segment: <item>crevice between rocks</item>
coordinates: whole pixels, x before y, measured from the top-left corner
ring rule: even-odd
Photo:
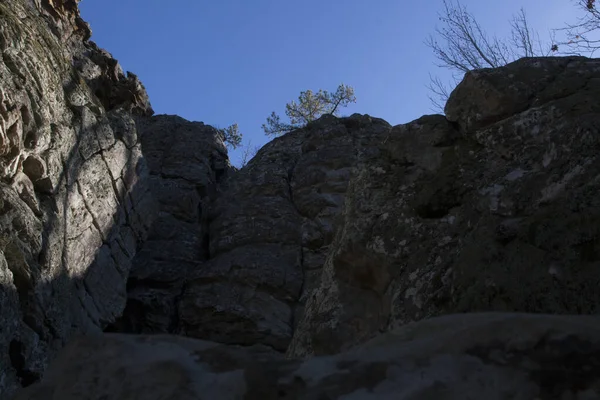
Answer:
[[[291,312],[290,320],[288,321],[288,325],[292,331],[291,338],[293,338],[297,321],[298,323],[297,315],[299,307],[303,307],[305,306],[298,301],[302,298],[306,283],[306,275],[304,263],[304,250],[302,240],[302,229],[300,226],[299,254],[300,270],[302,274],[302,284],[301,284],[297,299],[289,300]],[[301,221],[304,218],[300,212],[294,200],[293,188],[292,187],[292,182],[295,170],[298,163],[298,159],[296,159],[293,164],[288,170],[286,180],[288,191],[289,200]]]
[[[81,185],[78,180],[76,183],[75,183],[79,194],[81,197],[83,201],[84,206],[92,218],[92,223],[102,239],[103,244],[105,244],[107,239],[104,235],[102,231],[100,226],[91,210],[86,198],[84,196],[83,192],[81,188]]]
[[[9,343],[9,358],[12,366],[16,372],[16,375],[23,387],[27,387],[37,382],[41,377],[40,375],[32,371],[26,367],[27,363],[26,358],[24,354],[26,350],[22,342],[14,339]]]

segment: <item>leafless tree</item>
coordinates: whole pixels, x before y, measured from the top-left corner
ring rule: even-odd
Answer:
[[[442,112],[443,114],[445,104],[450,95],[451,91],[451,86],[441,80],[438,76],[434,76],[429,74],[430,81],[427,85],[429,92],[428,97],[432,105],[432,110],[436,112]],[[453,75],[454,83],[455,87],[458,83],[458,79]]]
[[[538,34],[530,28],[524,8],[510,20],[511,36],[507,39],[501,39],[494,35],[489,35],[473,15],[457,0],[443,0],[444,8],[439,18],[443,25],[436,27],[434,34],[429,36],[425,43],[433,52],[438,61],[437,67],[450,69],[453,73],[454,82],[446,84],[438,77],[430,76],[430,82],[428,86],[433,107],[437,110],[442,110],[451,91],[451,85],[455,86],[466,72],[474,69],[487,68],[496,68],[507,64],[521,57],[528,57],[549,55],[552,51],[550,45],[546,50]]]
[[[559,32],[565,33],[566,39],[557,44],[557,50],[560,50],[561,54],[572,54],[579,55],[586,54],[592,57],[597,50],[600,49],[600,11],[595,0],[576,0],[575,2],[582,11],[582,16],[578,17],[576,22],[566,24],[566,27],[555,30]]]
[[[530,27],[525,10],[522,7],[517,15],[513,15],[511,22],[511,52],[513,60],[524,57],[531,57],[548,56],[556,50],[553,45],[554,43],[554,35],[550,33],[550,45],[546,42],[542,41],[538,33],[532,30]]]
[[[246,144],[242,146],[242,151],[240,161],[240,168],[242,168],[247,165],[250,160],[256,155],[260,148],[260,146],[254,146],[253,147],[251,139]]]

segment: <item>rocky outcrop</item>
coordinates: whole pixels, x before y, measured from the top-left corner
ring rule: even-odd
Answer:
[[[198,222],[195,233],[180,228],[196,251],[185,260],[157,254],[158,264],[145,259],[132,276],[130,297],[138,315],[149,315],[124,331],[173,333],[231,344],[266,344],[293,357],[337,353],[398,325],[445,313],[488,310],[588,314],[596,311],[598,299],[591,283],[598,280],[595,271],[594,206],[587,193],[594,193],[594,105],[584,99],[596,95],[596,61],[580,58],[525,59],[504,68],[469,73],[447,104],[447,116],[426,116],[407,124],[391,127],[384,121],[360,115],[340,119],[326,116],[265,146],[246,168],[230,175],[212,196],[197,195],[189,204],[203,204]],[[204,189],[218,180],[214,170],[206,169],[194,184]],[[168,247],[175,248],[186,239],[177,237]],[[162,150],[168,142],[153,139]],[[184,167],[192,172],[194,161]],[[577,136],[570,131],[590,133]],[[561,209],[568,203],[571,211]]]
[[[600,106],[594,100],[600,92],[599,61],[580,58],[522,59],[503,68],[470,72],[453,93],[446,107],[447,118],[432,115],[398,127],[381,136],[358,163],[347,192],[343,215],[325,265],[319,288],[313,292],[288,352],[291,357],[335,353],[396,326],[438,315],[458,312],[503,311],[567,314],[597,314],[600,304],[597,285],[600,280],[600,219],[598,199],[600,168]]]
[[[596,271],[596,207],[591,194],[596,192],[597,111],[592,100],[597,92],[597,61],[581,58],[524,59],[501,69],[476,71],[467,75],[448,103],[447,116],[431,115],[394,128],[378,119],[357,115],[340,119],[327,116],[264,147],[248,166],[231,177],[211,203],[209,259],[189,276],[179,303],[179,331],[184,335],[232,344],[266,344],[293,357],[337,353],[399,325],[446,313],[477,311],[506,311],[595,314],[600,300],[593,287],[600,278]]]
[[[210,239],[209,244],[210,259],[189,276],[179,304],[180,332],[188,336],[227,343],[246,344],[262,343],[284,352],[287,347],[307,296],[317,284],[325,258],[334,235],[335,221],[342,209],[347,186],[361,141],[378,130],[388,132],[390,127],[386,122],[366,116],[356,115],[343,120],[332,117],[324,117],[303,129],[274,140],[262,149],[249,165],[228,179],[213,202],[208,222]]]
[[[267,144],[241,171],[231,168],[218,130],[174,116],[154,116],[142,83],[90,40],[91,29],[80,18],[75,0],[18,0],[0,3],[0,311],[0,391],[2,399],[40,379],[49,360],[77,334],[90,335],[67,348],[41,383],[22,393],[23,398],[102,398],[106,390],[151,396],[279,398],[354,397],[454,398],[469,391],[477,398],[597,398],[597,318],[581,315],[598,313],[600,272],[600,104],[600,61],[577,57],[523,59],[502,68],[469,72],[449,99],[445,116],[431,115],[394,127],[382,120],[358,114],[345,118],[326,116]],[[132,333],[176,333],[181,337],[100,335],[102,330]],[[487,311],[522,312],[526,314],[462,314]],[[533,314],[579,314],[571,317]]]
[[[358,155],[359,142],[371,135],[366,129],[390,130],[387,122],[358,114],[344,120],[325,117],[301,130],[274,141],[263,149],[248,167],[234,173],[229,169],[224,149],[214,128],[198,123],[190,123],[178,117],[157,116],[138,124],[144,154],[150,170],[152,191],[159,201],[161,212],[147,240],[136,257],[128,282],[128,304],[123,316],[108,331],[136,333],[174,333],[226,343],[250,345],[259,342],[284,352],[291,340],[296,321],[301,315],[307,296],[317,284],[335,230],[335,220],[341,212],[351,170]]]
[[[204,268],[204,263],[209,257],[208,243],[209,239],[208,218],[210,199],[215,197],[217,184],[225,179],[231,171],[226,149],[217,130],[200,122],[189,122],[180,117],[162,115],[138,121],[138,127],[143,151],[150,173],[149,186],[159,205],[159,212],[147,239],[134,259],[127,285],[128,302],[122,317],[107,330],[112,331],[134,333],[173,333],[179,330],[179,314],[178,305],[185,281],[199,269]]]
[[[15,400],[98,400],[103,398],[120,399],[235,399],[425,399],[456,400],[468,398],[497,400],[562,399],[594,399],[600,397],[600,320],[596,317],[535,315],[495,313],[479,313],[440,317],[410,324],[381,336],[355,349],[335,356],[319,357],[304,361],[285,360],[262,346],[243,348],[166,335],[140,336],[108,334],[102,337],[88,337],[73,341],[53,364],[42,382],[22,392]]]
[[[126,76],[112,57],[88,41],[90,30],[79,16],[76,1],[12,1],[0,3],[0,308],[0,397],[7,399],[16,388],[29,385],[40,377],[49,359],[76,333],[99,332],[122,313],[126,297],[126,283],[133,256],[144,239],[156,213],[153,200],[148,191],[147,172],[136,130],[135,117],[147,116],[152,113],[143,85],[132,75]]]

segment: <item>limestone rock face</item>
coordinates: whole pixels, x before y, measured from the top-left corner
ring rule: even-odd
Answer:
[[[183,400],[210,399],[395,399],[402,400],[433,399],[446,400],[479,399],[502,400],[559,399],[594,399],[600,397],[600,318],[590,316],[563,316],[499,313],[473,313],[440,317],[406,325],[354,349],[337,355],[317,357],[307,360],[283,360],[279,354],[263,346],[237,347],[167,335],[114,335],[95,336],[73,340],[53,363],[43,381],[21,392],[14,400],[26,400],[175,399]]]
[[[126,283],[132,259],[156,215],[154,200],[149,194],[146,164],[142,156],[134,118],[146,116],[152,113],[144,88],[133,76],[126,77],[114,59],[89,41],[90,29],[79,17],[76,1],[46,0],[36,1],[13,0],[0,2],[0,216],[0,397],[6,399],[16,389],[39,379],[50,357],[68,341],[73,333],[98,332],[122,314],[126,298]]]

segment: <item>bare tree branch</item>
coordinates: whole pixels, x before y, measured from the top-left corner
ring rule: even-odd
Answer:
[[[524,8],[511,20],[511,37],[507,40],[488,35],[474,16],[457,0],[443,0],[444,8],[438,19],[444,24],[435,28],[435,34],[428,37],[425,43],[433,52],[438,61],[437,66],[462,74],[474,69],[489,68],[496,68],[507,64],[521,57],[530,57],[548,55],[551,50],[550,45],[545,53],[542,50],[544,46],[538,35],[530,28]],[[449,97],[450,91],[448,87],[438,79],[430,76],[430,82],[428,86],[430,93],[429,97],[436,110],[443,110],[443,106]]]
[[[242,168],[247,165],[250,160],[255,156],[260,148],[259,146],[253,146],[251,140],[249,140],[246,144],[242,146],[242,152],[240,162],[240,168]]]
[[[431,111],[436,112],[443,113],[445,104],[450,94],[451,90],[449,86],[442,81],[439,77],[433,76],[429,74],[430,81],[427,87],[429,91],[428,97],[432,104]],[[456,84],[456,78],[455,80],[455,86]]]
[[[565,34],[566,38],[562,41],[556,44],[557,48],[561,54],[578,55],[586,54],[592,57],[597,50],[600,49],[600,10],[599,12],[596,0],[576,0],[575,2],[583,13],[582,16],[578,17],[576,23],[569,23],[563,28],[554,30]],[[563,48],[568,50],[562,50]]]

